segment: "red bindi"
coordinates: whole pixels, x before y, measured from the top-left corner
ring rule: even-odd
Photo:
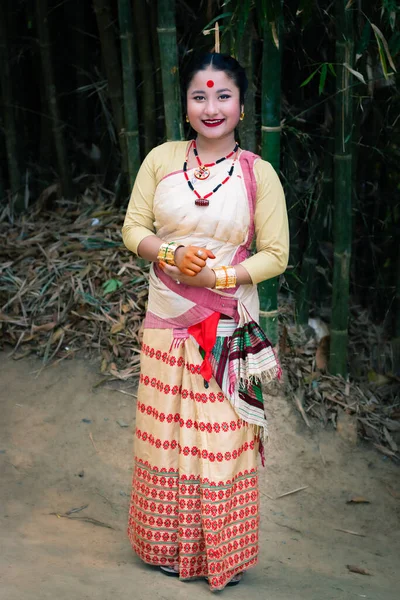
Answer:
[[[212,88],[214,86],[214,82],[212,80],[208,80],[206,84],[208,86],[206,87]]]

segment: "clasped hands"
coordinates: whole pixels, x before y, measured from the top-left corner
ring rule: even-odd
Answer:
[[[215,285],[215,273],[205,265],[208,258],[214,259],[215,255],[208,249],[195,246],[183,246],[178,248],[175,252],[174,258],[176,266],[169,265],[163,261],[159,261],[160,268],[168,275],[178,283],[184,283],[196,287],[202,287],[213,288]]]

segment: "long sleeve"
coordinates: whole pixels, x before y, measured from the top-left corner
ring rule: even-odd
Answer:
[[[289,235],[287,211],[283,189],[278,176],[270,163],[263,160],[257,160],[254,165],[254,172],[257,184],[257,191],[255,213],[255,225],[256,247],[257,253],[241,263],[248,272],[254,284],[276,276],[284,272],[287,266],[289,250]]]
[[[176,141],[165,143],[153,148],[142,163],[135,181],[122,230],[122,235],[124,243],[128,249],[137,254],[138,246],[142,240],[150,235],[156,235],[154,224],[155,219],[153,209],[153,202],[157,186],[166,175],[182,168],[188,142],[184,141]]]
[[[137,249],[140,243],[145,237],[155,234],[154,223],[153,204],[153,200],[157,184],[154,162],[155,148],[147,156],[140,167],[131,195],[122,230],[122,235],[125,246],[130,250],[137,254]]]

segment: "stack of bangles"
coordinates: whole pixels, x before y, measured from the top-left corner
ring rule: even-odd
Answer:
[[[157,259],[159,261],[163,261],[169,265],[176,266],[175,260],[174,259],[176,250],[183,245],[175,242],[166,242],[161,244],[158,252]]]
[[[221,266],[212,268],[216,276],[215,289],[220,290],[232,288],[236,287],[237,280],[236,269],[232,266]]]

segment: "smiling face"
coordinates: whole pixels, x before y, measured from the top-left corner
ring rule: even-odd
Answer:
[[[193,128],[199,135],[209,139],[234,138],[234,131],[239,121],[241,109],[240,100],[240,92],[234,81],[223,71],[215,70],[210,67],[197,72],[191,81],[187,91],[187,112],[190,123]]]

